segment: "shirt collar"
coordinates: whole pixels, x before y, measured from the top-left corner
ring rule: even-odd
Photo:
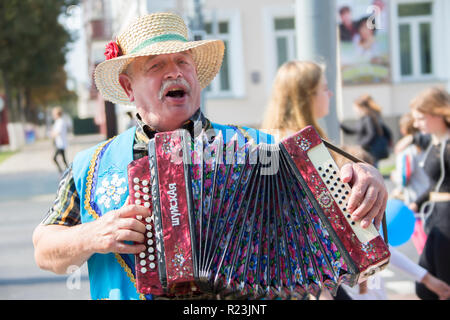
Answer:
[[[188,130],[192,137],[199,134],[203,130],[207,130],[212,128],[210,121],[207,119],[199,108],[181,127],[181,129]],[[154,137],[157,132],[154,128],[144,123],[140,115],[137,112],[136,117],[136,131],[135,140],[136,144],[143,144],[147,145],[150,139]]]

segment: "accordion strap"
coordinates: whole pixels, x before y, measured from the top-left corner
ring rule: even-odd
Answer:
[[[366,162],[357,158],[334,145],[327,141],[323,139],[322,140],[323,142],[326,147],[335,152],[352,161],[356,163],[366,163]],[[386,211],[382,218],[383,236],[386,243],[387,245],[388,243],[387,225],[386,218]]]

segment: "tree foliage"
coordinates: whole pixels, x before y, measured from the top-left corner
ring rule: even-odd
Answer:
[[[0,74],[8,104],[16,108],[16,113],[20,113],[23,117],[33,120],[33,111],[36,107],[51,102],[47,99],[55,101],[68,96],[68,91],[65,85],[66,75],[63,67],[66,61],[67,45],[73,40],[70,34],[58,21],[60,15],[65,13],[69,6],[78,4],[78,0],[1,0],[0,5],[0,46],[2,50],[0,57]]]

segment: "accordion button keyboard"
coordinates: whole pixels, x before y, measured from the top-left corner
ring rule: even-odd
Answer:
[[[335,202],[343,214],[355,234],[361,243],[366,243],[377,237],[379,234],[375,227],[371,224],[368,229],[363,229],[360,224],[352,220],[346,209],[351,189],[349,185],[342,182],[339,176],[339,169],[330,156],[328,151],[323,143],[313,148],[308,151],[308,155],[311,161]]]

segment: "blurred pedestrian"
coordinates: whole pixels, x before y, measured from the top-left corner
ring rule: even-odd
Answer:
[[[411,204],[410,208],[417,212],[419,209],[424,218],[424,225],[427,237],[424,249],[419,259],[419,264],[428,270],[435,276],[450,284],[450,173],[450,95],[446,90],[439,88],[431,88],[419,94],[411,103],[411,108],[415,126],[423,133],[431,135],[431,144],[421,146],[425,151],[422,165],[430,180],[430,187],[428,191]],[[438,299],[437,295],[421,284],[416,283],[416,294],[423,299]]]
[[[58,168],[59,173],[62,173],[68,166],[65,153],[68,146],[68,125],[63,116],[63,112],[62,108],[58,106],[52,109],[52,116],[54,120],[54,123],[52,127],[51,134],[53,141],[55,149],[53,159]],[[61,158],[62,164],[59,163],[58,158]]]
[[[440,279],[434,276],[426,269],[416,263],[394,247],[389,245],[389,249],[391,254],[390,265],[398,269],[414,281],[424,286],[437,295],[441,299],[450,299],[450,286]],[[346,291],[354,300],[386,300],[388,299],[383,280],[380,274],[376,274],[364,282],[352,288],[344,285]],[[368,163],[373,163],[373,157],[359,146],[341,146],[341,149],[345,151],[359,159]],[[408,124],[408,118],[406,115],[401,122],[403,124]]]
[[[414,139],[418,139],[417,135],[421,133],[414,127],[414,120],[410,112],[400,117],[399,125],[400,131],[403,137],[400,140],[395,146],[396,164],[395,170],[391,174],[391,179],[394,183],[396,187],[395,193],[398,194],[398,198],[408,205],[417,200],[417,198],[427,191],[429,186],[429,180],[422,167],[419,165],[423,157],[424,153],[422,149],[417,145],[413,143]]]
[[[359,116],[359,121],[356,127],[352,127],[341,123],[341,128],[346,134],[357,135],[357,140],[364,150],[370,153],[374,159],[374,165],[378,168],[378,162],[383,159],[388,158],[390,153],[390,148],[392,144],[392,134],[389,128],[385,124],[382,118],[381,108],[370,95],[364,94],[354,101],[354,107]]]

